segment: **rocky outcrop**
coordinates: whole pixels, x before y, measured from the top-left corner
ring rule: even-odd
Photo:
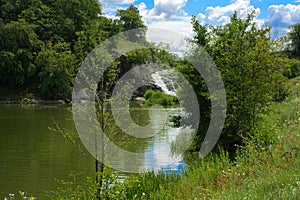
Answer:
[[[144,97],[144,95],[148,89],[149,90],[162,91],[162,89],[158,86],[154,84],[151,83],[140,87],[133,93],[132,98],[135,99],[138,97]]]

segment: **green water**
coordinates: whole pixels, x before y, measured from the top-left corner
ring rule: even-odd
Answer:
[[[71,131],[76,132],[71,113],[66,105],[0,105],[0,200],[11,193],[16,194],[20,191],[24,191],[29,194],[40,199],[46,199],[46,191],[50,191],[60,186],[56,179],[62,180],[68,180],[70,172],[75,171],[78,175],[79,182],[84,180],[86,176],[92,176],[94,171],[94,160],[90,154],[83,155],[80,151],[60,134],[56,132],[50,131],[48,127],[54,127],[58,124],[59,126]],[[170,141],[174,140],[179,129],[166,127],[161,135],[155,139],[151,138],[146,142],[134,145],[139,147],[139,149],[145,152],[145,163],[154,169],[158,169],[170,160]],[[183,164],[179,162],[175,167],[181,168]],[[143,117],[136,113],[142,124]],[[178,112],[176,109],[171,112]],[[127,163],[120,163],[121,166]],[[163,149],[158,152],[157,149]]]
[[[65,106],[25,105],[0,105],[0,199],[2,199],[10,193],[16,194],[19,191],[23,191],[43,199],[46,190],[52,190],[59,186],[58,182],[54,179],[67,179],[69,173],[73,170],[82,174],[82,176],[87,175],[91,175],[93,168],[93,164],[91,160],[86,157],[82,156],[76,148],[60,134],[49,131],[48,127],[54,127],[55,121],[71,130],[75,130],[71,117],[72,116]]]

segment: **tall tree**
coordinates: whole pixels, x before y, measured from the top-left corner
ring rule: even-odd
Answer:
[[[81,63],[84,58],[98,45],[103,41],[111,36],[115,35],[121,31],[118,20],[112,19],[107,18],[103,16],[100,16],[99,18],[95,20],[91,23],[86,25],[85,24],[82,31],[80,31],[76,32],[77,38],[77,40],[74,47],[74,52],[77,58],[79,63]]]
[[[116,14],[119,18],[122,26],[123,27],[122,30],[125,31],[138,28],[141,28],[141,31],[135,33],[137,34],[133,35],[129,35],[129,36],[130,41],[135,41],[137,40],[145,37],[146,27],[144,23],[137,7],[132,4],[125,10],[122,9],[118,10]]]
[[[96,0],[67,0],[49,1],[45,0],[45,5],[50,4],[50,7],[53,9],[54,13],[53,17],[57,22],[55,29],[56,33],[63,38],[65,42],[74,42],[76,38],[76,32],[83,30],[85,25],[92,23],[96,19],[101,15],[101,7],[100,3]]]
[[[36,60],[37,67],[39,71],[38,75],[39,79],[38,89],[42,97],[46,99],[64,99],[68,98],[71,99],[71,93],[73,84],[74,72],[75,65],[76,61],[75,56],[71,53],[69,45],[66,43],[59,43],[55,45],[51,43],[47,43],[42,49],[39,53]]]
[[[34,31],[34,26],[22,20],[18,21],[13,21],[6,24],[1,27],[0,32],[0,71],[0,83],[12,86],[24,86],[25,84],[30,82],[30,78],[34,75],[36,68],[34,62],[35,54],[36,56],[41,46],[41,42],[38,37]]]
[[[4,23],[8,23],[11,21],[17,21],[19,17],[18,16],[23,10],[27,8],[30,3],[34,1],[24,1],[24,2],[20,0],[0,0],[0,18],[3,19]]]
[[[223,26],[214,27],[210,27],[210,36],[207,35],[208,31],[194,19],[192,23],[196,32],[194,40],[196,43],[205,44],[205,47],[214,60],[222,75],[226,90],[227,96],[227,114],[226,121],[221,140],[224,144],[225,148],[234,149],[236,144],[240,145],[243,144],[243,138],[247,137],[248,133],[254,126],[257,120],[257,116],[266,104],[272,100],[272,97],[276,90],[274,82],[280,77],[278,74],[279,70],[276,65],[274,57],[277,55],[272,55],[272,43],[270,37],[270,27],[259,29],[254,21],[254,12],[250,14],[245,18],[239,18],[236,11],[230,18],[230,23]]]
[[[44,41],[48,41],[52,40],[53,42],[57,40],[58,36],[56,32],[56,27],[58,23],[54,16],[54,12],[52,8],[44,4],[43,4],[41,0],[35,0],[30,2],[27,7],[23,10],[21,12],[18,16],[19,19],[23,19],[27,22],[35,26],[35,32],[38,36],[40,40]]]
[[[300,23],[297,23],[293,25],[290,28],[290,32],[288,34],[288,38],[290,39],[291,43],[291,49],[293,53],[293,55],[297,57],[298,58],[300,58]]]
[[[197,16],[192,16],[192,18],[191,22],[193,27],[193,31],[195,34],[194,39],[193,37],[193,42],[195,42],[205,48],[209,41],[209,36],[207,28],[208,27],[201,24],[200,24],[196,17]]]

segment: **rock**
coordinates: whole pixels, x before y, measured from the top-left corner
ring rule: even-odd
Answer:
[[[136,101],[140,101],[145,102],[147,100],[143,97],[139,97],[135,98]]]
[[[156,85],[154,84],[150,84],[152,83],[145,85],[140,87],[133,93],[132,98],[135,99],[138,97],[144,97],[144,95],[148,89],[149,90],[162,91],[162,89]]]

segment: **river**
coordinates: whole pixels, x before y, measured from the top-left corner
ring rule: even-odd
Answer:
[[[56,180],[68,180],[71,172],[78,173],[78,181],[84,181],[86,176],[92,176],[94,171],[94,164],[93,157],[83,148],[83,153],[61,134],[50,130],[49,127],[56,127],[56,124],[65,129],[75,133],[76,131],[70,110],[67,105],[0,105],[0,200],[9,194],[16,194],[21,190],[40,199],[46,199],[45,192],[53,190],[61,185]],[[139,147],[139,151],[143,151],[145,155],[145,163],[149,165],[155,171],[168,167],[163,161],[173,160],[170,151],[172,142],[176,139],[179,129],[168,125],[162,131],[159,137],[148,138],[146,142],[134,145]],[[183,164],[180,157],[177,157],[171,168],[176,171],[181,171]],[[174,114],[181,112],[180,109],[169,109],[169,111]],[[140,122],[144,119],[138,112],[135,112]]]

